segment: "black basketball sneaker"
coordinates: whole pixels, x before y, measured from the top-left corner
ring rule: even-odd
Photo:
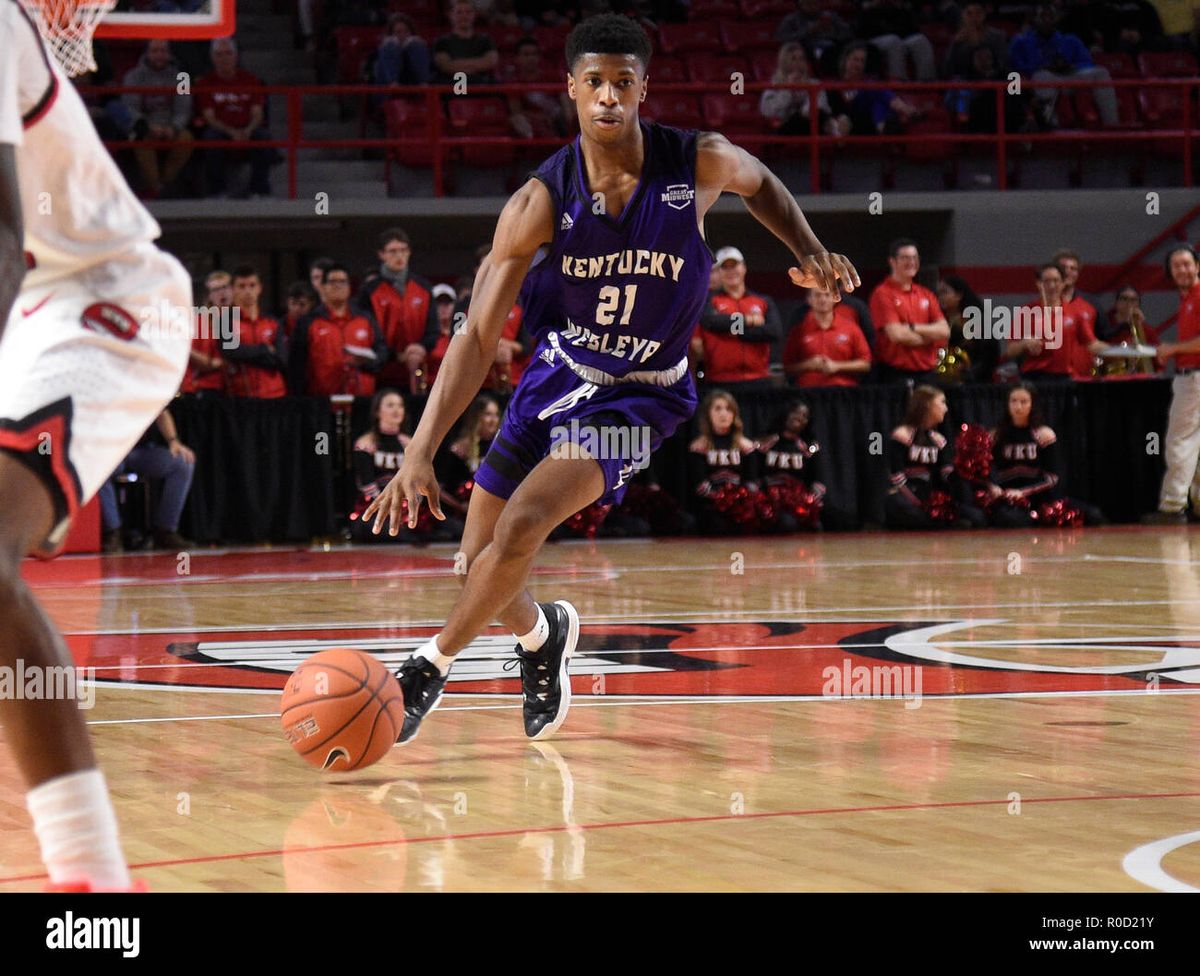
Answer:
[[[567,664],[576,647],[579,636],[579,616],[573,605],[566,601],[540,604],[549,624],[550,634],[538,652],[528,652],[518,643],[516,650],[521,669],[524,723],[526,735],[531,739],[547,738],[563,724],[572,698]]]
[[[405,717],[402,729],[397,741],[398,745],[406,744],[415,738],[423,719],[439,705],[447,678],[442,675],[434,665],[421,656],[414,656],[401,665],[396,675],[403,693],[405,709]]]

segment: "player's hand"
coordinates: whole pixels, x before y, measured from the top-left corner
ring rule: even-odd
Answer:
[[[843,255],[826,251],[822,251],[815,254],[804,257],[800,265],[789,269],[789,275],[793,284],[802,287],[815,287],[832,292],[835,301],[840,300],[838,285],[839,281],[844,291],[851,292],[862,283],[852,263]]]
[[[1014,503],[1019,503],[1022,499],[1024,497],[1020,491],[1015,489],[1008,489],[1003,492],[1005,500]]]
[[[410,529],[415,529],[422,497],[428,501],[432,514],[440,520],[444,520],[440,498],[441,489],[435,475],[432,463],[419,457],[410,450],[405,455],[400,469],[376,499],[372,501],[361,517],[364,523],[374,517],[372,532],[378,536],[385,524],[389,524],[389,535],[396,536],[407,515],[407,524]]]

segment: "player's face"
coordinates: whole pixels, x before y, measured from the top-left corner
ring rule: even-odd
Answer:
[[[727,260],[720,265],[720,278],[722,287],[728,290],[737,290],[743,288],[746,271],[746,267],[743,262],[732,260]]]
[[[238,277],[233,281],[232,296],[234,304],[241,308],[250,308],[258,305],[262,289],[261,282],[257,276]]]
[[[832,311],[834,304],[834,300],[832,292],[823,289],[815,288],[810,288],[808,292],[808,301],[811,309],[819,315],[825,315]]]
[[[1176,286],[1182,289],[1189,289],[1197,282],[1198,268],[1196,260],[1187,251],[1181,251],[1172,255],[1170,261],[1171,277]]]
[[[396,273],[407,269],[411,255],[411,247],[408,243],[397,240],[392,240],[382,249],[378,253],[380,260],[389,271]]]
[[[640,60],[634,55],[602,54],[584,54],[576,62],[574,74],[568,76],[568,96],[576,102],[581,133],[587,137],[609,145],[625,141],[637,125],[638,104],[645,98],[648,76],[642,76]]]
[[[481,439],[490,439],[494,437],[499,428],[500,422],[500,412],[498,406],[492,401],[484,410],[480,417],[478,428],[478,434]]]
[[[1060,300],[1063,287],[1063,277],[1057,269],[1044,269],[1039,278],[1039,287],[1044,301],[1051,304]]]
[[[1032,406],[1032,398],[1027,390],[1018,389],[1011,392],[1008,401],[1008,407],[1010,418],[1015,426],[1023,427],[1028,424]]]
[[[734,411],[728,400],[721,398],[716,400],[711,404],[709,412],[709,420],[714,434],[719,435],[728,434],[732,428],[734,419]]]
[[[380,401],[377,418],[381,428],[393,429],[399,429],[405,419],[405,406],[402,397],[398,394],[388,394]]]
[[[900,249],[895,257],[888,259],[893,275],[899,279],[912,279],[919,270],[920,264],[918,250],[914,247],[908,246]]]

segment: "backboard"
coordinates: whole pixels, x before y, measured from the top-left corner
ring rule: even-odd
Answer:
[[[235,32],[235,0],[203,0],[194,12],[156,12],[151,9],[155,4],[149,0],[119,0],[116,8],[97,27],[95,36],[101,38],[135,38],[200,39],[230,36]],[[191,6],[185,2],[180,6]]]

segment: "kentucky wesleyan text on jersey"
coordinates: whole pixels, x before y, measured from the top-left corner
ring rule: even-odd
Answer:
[[[641,121],[644,145],[643,173],[635,191],[620,215],[605,212],[602,199],[590,193],[579,138],[552,156],[534,174],[548,189],[554,201],[556,232],[550,248],[540,252],[523,285],[521,300],[527,311],[526,325],[538,339],[540,352],[553,336],[558,346],[573,361],[619,377],[632,371],[663,370],[676,366],[686,355],[688,342],[704,306],[713,254],[699,232],[695,203],[696,132]]]

